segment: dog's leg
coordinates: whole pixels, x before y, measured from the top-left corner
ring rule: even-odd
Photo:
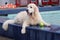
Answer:
[[[47,26],[51,26],[51,24],[47,23],[43,20],[41,20],[42,23]]]
[[[26,27],[30,26],[26,23],[28,22],[24,22],[22,26],[22,28],[21,33],[24,34],[26,33]]]
[[[14,22],[14,20],[8,20],[4,22],[2,26],[2,28],[6,31],[8,28],[8,24],[13,24]]]

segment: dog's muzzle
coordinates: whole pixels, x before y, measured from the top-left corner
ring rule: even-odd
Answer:
[[[32,15],[32,13],[29,13],[28,10],[29,9],[26,10],[27,14]]]

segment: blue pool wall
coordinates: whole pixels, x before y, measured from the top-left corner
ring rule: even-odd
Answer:
[[[25,8],[17,8],[13,9],[0,9],[0,14],[15,14],[21,11],[23,11],[27,9]],[[60,10],[60,6],[54,6],[52,7],[38,7],[40,12],[47,11],[51,11]]]
[[[18,25],[14,24],[10,24],[9,26],[13,27],[14,35],[15,40],[60,40],[60,30],[55,30],[55,31],[47,29],[40,29],[40,27],[32,26],[26,28],[27,32],[26,30],[26,34],[21,34],[21,29],[22,27]],[[54,28],[52,29],[59,28],[60,28],[60,26],[56,25],[52,25],[50,26]],[[59,32],[58,33],[58,31],[59,31]]]
[[[25,8],[18,8],[14,9],[0,9],[0,14],[15,14],[21,11],[23,11],[27,9]],[[10,27],[9,25],[9,30],[8,31],[4,31],[2,28],[2,26],[3,22],[0,22],[0,35],[2,35],[8,37],[14,38],[13,31],[13,27]],[[52,7],[39,7],[39,11],[42,12],[47,11],[51,11],[60,10],[60,6],[56,6]],[[2,21],[2,20],[1,19],[1,21]]]

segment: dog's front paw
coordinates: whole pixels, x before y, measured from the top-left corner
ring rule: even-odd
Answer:
[[[7,31],[8,30],[8,26],[2,26],[3,30]]]
[[[25,34],[26,32],[25,28],[24,30],[23,28],[21,31],[22,34]]]

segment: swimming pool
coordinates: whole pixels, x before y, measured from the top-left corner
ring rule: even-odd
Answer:
[[[48,23],[53,24],[60,25],[60,10],[55,10],[57,11],[48,11],[40,12],[42,16],[43,19]],[[9,19],[13,19],[16,15],[17,14],[10,14],[7,16]]]
[[[53,33],[49,31],[47,32],[47,30],[45,31],[45,30],[42,30],[40,28],[30,28],[29,26],[28,31],[29,31],[27,35],[29,35],[29,36],[26,36],[24,35],[23,36],[20,34],[20,30],[21,30],[20,26],[14,24],[9,25],[9,28],[7,32],[2,29],[2,24],[3,22],[0,23],[0,35],[6,36],[9,37],[9,38],[12,37],[12,38],[16,38],[17,37],[20,40],[20,39],[27,38],[27,37],[31,39],[32,38],[32,40],[34,40],[36,38],[37,40],[40,39],[40,40],[50,40],[53,39],[53,40],[56,40],[59,39],[60,40],[60,30],[56,30],[56,31],[59,31],[59,35],[55,35],[56,33],[55,32]],[[39,10],[44,20],[49,23],[54,24],[54,25],[51,25],[51,27],[56,28],[56,27],[58,28],[59,27],[60,28],[59,24],[60,24],[60,22],[59,21],[60,19],[59,19],[60,17],[59,16],[60,16],[59,12],[60,13],[60,9],[59,9],[60,7],[51,7],[51,8],[49,7],[49,8],[39,8]],[[9,19],[13,19],[17,14],[14,13],[18,13],[20,11],[20,9],[15,9],[14,10],[12,9],[10,10],[10,9],[9,10],[0,10],[0,14],[8,14],[8,16],[1,16],[1,18],[3,17],[3,18],[9,18]],[[2,21],[6,19],[0,20]],[[31,36],[31,38],[29,36]],[[19,29],[17,30],[17,29]],[[31,29],[29,30],[29,29]],[[35,30],[37,30],[35,31]],[[30,33],[30,32],[32,32]],[[19,33],[17,34],[17,33]],[[36,35],[36,34],[38,34]],[[22,11],[23,11],[23,10]],[[56,25],[55,24],[56,24]],[[58,33],[58,32],[57,32]],[[55,34],[54,33],[55,33]],[[54,34],[54,35],[53,34]],[[31,35],[32,35],[32,36]]]

